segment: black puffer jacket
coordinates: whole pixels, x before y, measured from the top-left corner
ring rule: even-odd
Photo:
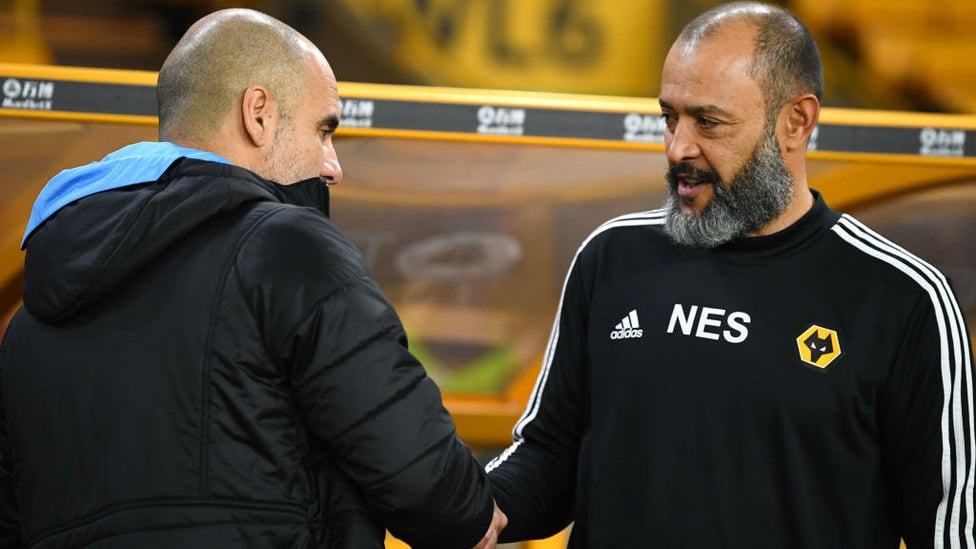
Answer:
[[[63,206],[27,239],[25,306],[14,318],[0,348],[1,546],[52,547],[367,547],[381,545],[383,533],[363,518],[360,495],[379,524],[416,547],[471,548],[485,532],[491,520],[492,501],[483,470],[458,438],[435,384],[408,351],[401,322],[354,248],[320,210],[283,203],[297,193],[327,206],[325,187],[314,181],[284,189],[236,166],[180,157],[156,181],[101,191]]]

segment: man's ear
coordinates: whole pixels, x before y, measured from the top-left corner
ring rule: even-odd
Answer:
[[[254,146],[260,148],[273,141],[277,120],[278,109],[276,103],[266,88],[262,86],[250,86],[244,92],[241,104],[241,112],[244,130]]]
[[[791,99],[782,113],[785,117],[781,146],[787,151],[792,151],[798,149],[806,149],[808,141],[819,119],[820,105],[819,100],[813,94],[804,94]]]

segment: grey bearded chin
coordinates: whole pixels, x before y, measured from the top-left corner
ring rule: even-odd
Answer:
[[[750,158],[728,185],[720,180],[715,173],[713,197],[699,214],[686,214],[681,211],[679,198],[677,194],[677,178],[678,166],[673,167],[667,174],[669,193],[665,206],[667,213],[665,229],[674,241],[681,245],[709,248],[716,247],[758,230],[775,219],[786,209],[793,199],[793,180],[786,168],[775,137],[767,135],[757,146]]]

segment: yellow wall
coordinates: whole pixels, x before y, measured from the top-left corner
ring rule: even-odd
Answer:
[[[558,0],[544,1],[502,0],[433,0],[426,2],[406,0],[344,0],[345,7],[364,21],[379,21],[389,29],[395,48],[391,52],[397,63],[428,82],[446,86],[481,87],[647,96],[657,93],[659,68],[663,60],[662,36],[666,34],[667,2],[660,0],[617,0],[611,6],[597,0]]]

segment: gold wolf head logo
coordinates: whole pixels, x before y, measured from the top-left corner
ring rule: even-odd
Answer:
[[[827,368],[841,353],[840,342],[836,331],[818,326],[813,324],[796,339],[801,361],[819,368]]]

